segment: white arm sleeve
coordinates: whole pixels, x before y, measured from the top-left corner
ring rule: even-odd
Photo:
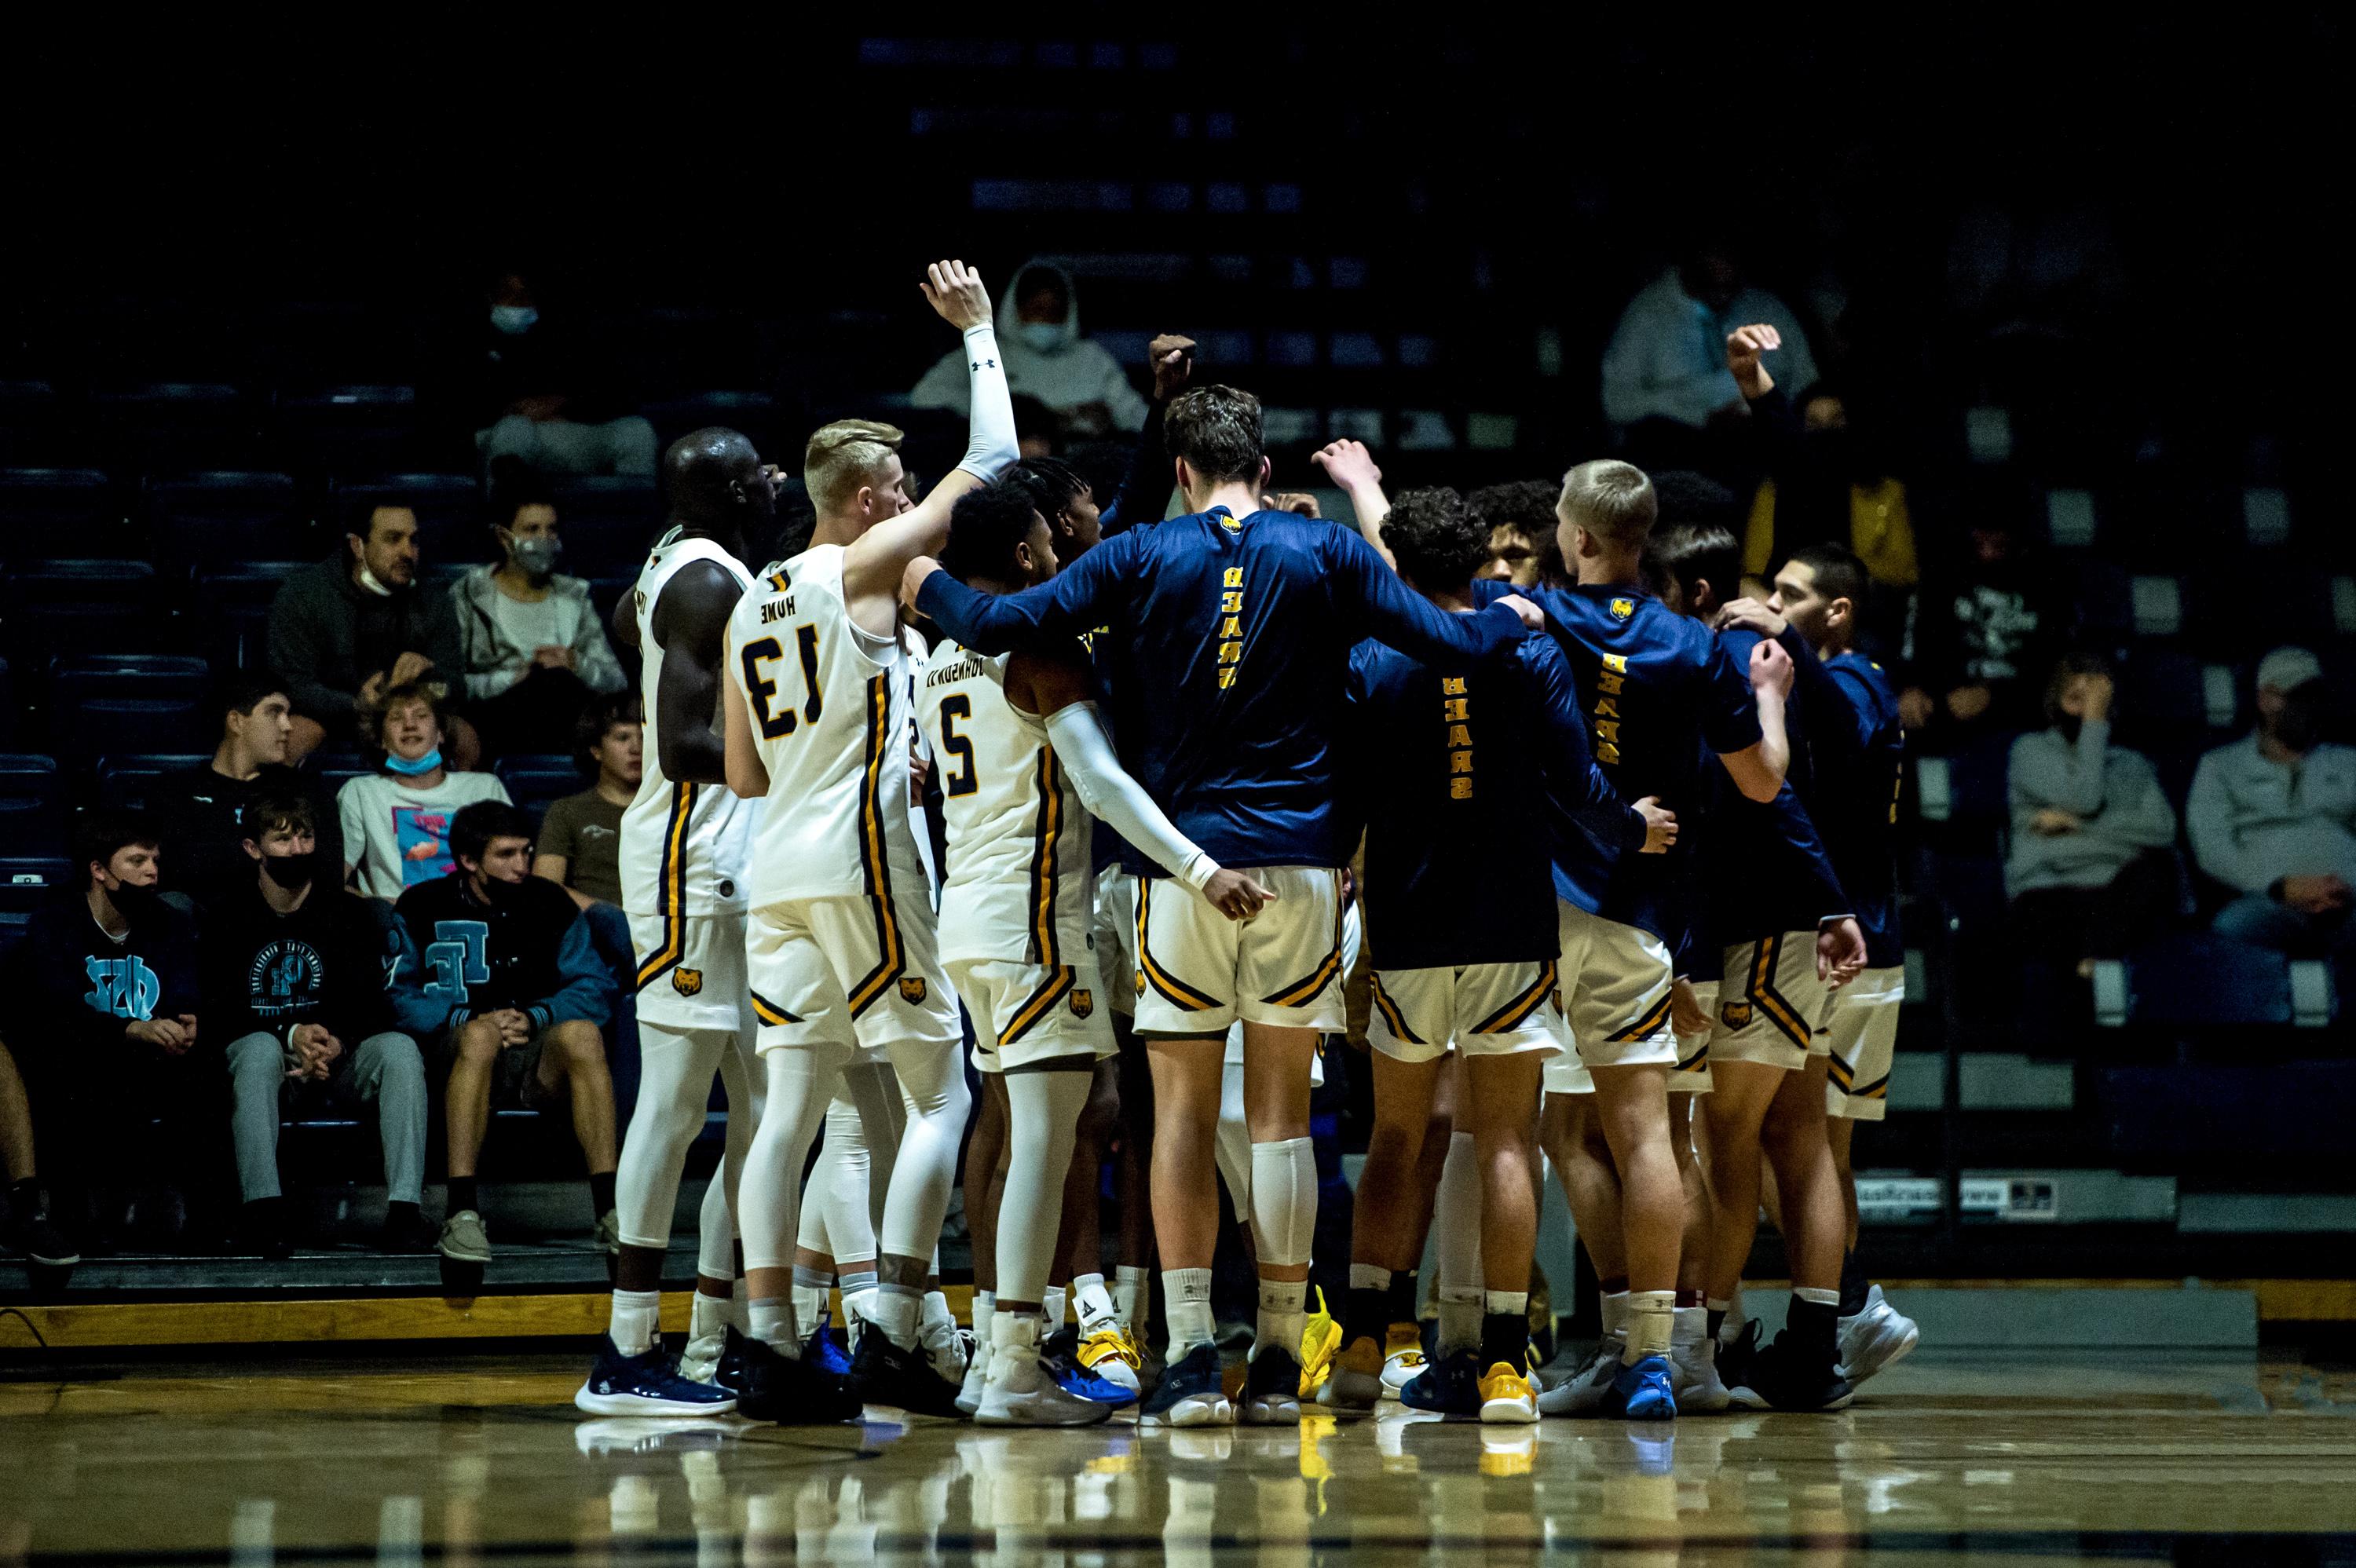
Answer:
[[[1121,766],[1098,709],[1093,702],[1078,702],[1058,709],[1044,720],[1050,742],[1067,770],[1078,795],[1090,812],[1175,876],[1198,891],[1220,868],[1177,829],[1159,806]]]
[[[1020,456],[1008,383],[992,326],[986,322],[966,330],[963,347],[969,365],[969,444],[958,466],[989,483],[1016,464]]]

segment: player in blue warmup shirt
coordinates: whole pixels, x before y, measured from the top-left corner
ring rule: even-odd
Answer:
[[[1327,522],[1258,508],[1267,475],[1258,402],[1248,393],[1216,385],[1184,393],[1167,411],[1166,440],[1189,514],[1107,539],[1051,581],[1009,596],[978,594],[921,559],[909,566],[903,598],[966,645],[982,653],[1055,648],[1092,631],[1123,764],[1188,838],[1222,865],[1248,872],[1275,900],[1251,921],[1236,923],[1132,855],[1128,861],[1137,892],[1136,1029],[1148,1040],[1156,1104],[1151,1197],[1171,1326],[1170,1368],[1140,1417],[1178,1425],[1235,1420],[1220,1389],[1208,1289],[1217,1212],[1213,1157],[1226,1028],[1242,1020],[1253,1159],[1251,1206],[1264,1307],[1242,1417],[1276,1424],[1297,1419],[1298,1362],[1318,1183],[1308,1126],[1309,1068],[1318,1033],[1344,1029],[1341,870],[1350,848],[1335,808],[1337,741],[1351,648],[1369,635],[1432,660],[1480,664],[1518,640],[1537,612],[1519,600],[1472,616],[1446,614],[1407,589],[1362,539]]]
[[[1904,743],[1895,691],[1882,668],[1852,645],[1862,620],[1869,580],[1856,555],[1837,543],[1819,543],[1797,549],[1777,571],[1773,593],[1763,606],[1748,599],[1728,606],[1724,622],[1776,638],[1793,656],[1817,784],[1813,810],[1865,935],[1865,968],[1836,994],[1826,1030],[1831,1038],[1826,1098],[1831,1150],[1846,1210],[1847,1253],[1842,1264],[1839,1338],[1843,1372],[1852,1386],[1912,1349],[1918,1337],[1913,1322],[1891,1307],[1856,1260],[1858,1232],[1851,1146],[1856,1121],[1882,1119],[1900,1010],[1905,996],[1903,946],[1899,926],[1893,843]]]
[[[1403,1391],[1408,1403],[1506,1424],[1537,1420],[1536,1388],[1527,1366],[1526,1282],[1535,1231],[1532,1121],[1545,1061],[1563,1047],[1552,889],[1547,865],[1521,852],[1527,824],[1544,819],[1549,786],[1614,844],[1663,850],[1675,839],[1676,819],[1652,801],[1625,805],[1594,765],[1569,666],[1549,638],[1533,635],[1485,668],[1421,661],[1370,640],[1351,657],[1352,802],[1365,813],[1367,945],[1374,966],[1372,1020],[1375,1123],[1355,1211],[1352,1275],[1342,1350],[1321,1400],[1333,1407],[1371,1409],[1381,1394],[1391,1275],[1415,1268],[1423,1240],[1418,1220],[1430,1195],[1415,1190],[1420,1147],[1450,1052],[1462,1061],[1456,1102],[1461,1125],[1473,1136],[1481,1175],[1480,1253],[1489,1285],[1478,1350],[1443,1344],[1443,1362]],[[1445,611],[1472,613],[1472,575],[1486,558],[1486,536],[1453,490],[1408,491],[1379,522],[1379,537],[1404,579]]]

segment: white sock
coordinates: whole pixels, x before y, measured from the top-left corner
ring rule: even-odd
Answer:
[[[1150,1307],[1148,1289],[1150,1270],[1144,1267],[1117,1264],[1113,1293],[1117,1311],[1134,1337],[1141,1341]]]
[[[1215,1327],[1211,1306],[1211,1268],[1164,1269],[1162,1275],[1166,1317],[1169,1328],[1169,1359],[1174,1361],[1199,1346],[1215,1343]]]
[[[750,1337],[769,1346],[778,1353],[798,1358],[800,1347],[795,1332],[790,1297],[754,1298],[749,1302]]]
[[[1437,1349],[1442,1358],[1455,1351],[1477,1349],[1480,1340],[1480,1320],[1484,1294],[1480,1287],[1472,1285],[1442,1285],[1439,1292],[1439,1328]]]
[[[797,1285],[791,1287],[791,1296],[798,1325],[807,1325],[813,1330],[830,1300],[830,1291],[821,1286]]]
[[[1627,1340],[1622,1353],[1622,1363],[1631,1365],[1646,1357],[1666,1354],[1673,1334],[1675,1290],[1656,1291],[1632,1291],[1628,1297]]]
[[[1376,1264],[1354,1263],[1350,1265],[1349,1286],[1353,1291],[1365,1289],[1386,1292],[1390,1287],[1393,1276],[1392,1271]]]
[[[1268,1349],[1280,1349],[1298,1360],[1301,1354],[1306,1322],[1305,1300],[1307,1289],[1306,1281],[1280,1281],[1263,1278],[1258,1281],[1258,1306],[1255,1342],[1252,1352],[1255,1357]]]
[[[1674,1346],[1682,1347],[1697,1345],[1707,1336],[1707,1309],[1703,1307],[1675,1307],[1673,1315],[1672,1341]]]
[[[987,1347],[992,1343],[992,1324],[996,1310],[995,1293],[977,1290],[972,1297],[971,1326],[978,1346]]]
[[[1602,1293],[1600,1305],[1602,1333],[1607,1337],[1624,1338],[1628,1327],[1630,1291],[1622,1291]]]
[[[1066,1286],[1049,1285],[1043,1294],[1041,1317],[1047,1332],[1053,1332],[1064,1326],[1067,1308],[1067,1291]]]
[[[1836,1289],[1826,1289],[1815,1287],[1795,1287],[1792,1294],[1798,1299],[1815,1305],[1838,1307],[1839,1302],[1839,1292]]]
[[[1511,1315],[1526,1317],[1528,1309],[1528,1292],[1484,1291],[1483,1310],[1488,1315]]]
[[[693,1339],[720,1335],[730,1323],[732,1302],[727,1299],[712,1297],[699,1290],[691,1293],[690,1337]]]
[[[921,1296],[918,1291],[905,1286],[880,1285],[869,1305],[871,1324],[885,1332],[894,1344],[904,1349],[914,1349],[917,1344]]]
[[[871,1275],[866,1284],[855,1287],[844,1285],[841,1296],[846,1334],[855,1342],[856,1335],[864,1325],[874,1320],[875,1305],[879,1290]]]
[[[1113,1326],[1119,1320],[1119,1314],[1100,1273],[1076,1275],[1071,1285],[1072,1295],[1083,1329],[1092,1331],[1097,1328]]]
[[[625,1356],[641,1355],[651,1348],[659,1327],[659,1291],[634,1292],[617,1290],[613,1293],[609,1333],[616,1349]]]
[[[956,1327],[953,1313],[949,1307],[945,1292],[937,1289],[926,1290],[922,1299],[919,1317],[920,1325],[925,1328],[937,1331],[945,1326],[953,1332]]]

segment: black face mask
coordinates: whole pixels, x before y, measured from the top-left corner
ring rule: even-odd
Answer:
[[[284,890],[294,891],[309,885],[315,878],[316,853],[313,852],[278,856],[264,855],[262,859],[263,870],[273,882]]]
[[[142,885],[123,882],[108,891],[109,900],[125,918],[135,922],[146,916],[158,906],[162,893],[161,886],[153,883]]]
[[[2274,720],[2272,730],[2274,739],[2289,751],[2303,753],[2313,749],[2320,738],[2320,725],[2316,705],[2302,695],[2294,694],[2288,698]]]
[[[509,910],[519,905],[528,891],[523,881],[509,882],[497,878],[486,877],[484,889],[487,901],[494,906]]]

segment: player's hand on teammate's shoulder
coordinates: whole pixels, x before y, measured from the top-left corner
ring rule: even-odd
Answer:
[[[1203,896],[1230,920],[1243,921],[1256,915],[1266,903],[1275,901],[1275,895],[1243,872],[1223,868],[1213,873],[1201,890]]]
[[[1661,805],[1657,796],[1647,795],[1635,802],[1633,807],[1644,820],[1646,831],[1640,853],[1652,854],[1664,853],[1676,842],[1678,828],[1676,814]]]
[[[1751,631],[1770,639],[1781,637],[1787,626],[1787,620],[1760,600],[1745,596],[1728,603],[1720,611],[1718,624],[1719,629],[1740,629]]]
[[[1739,327],[1725,339],[1726,363],[1747,400],[1760,398],[1773,389],[1774,382],[1762,363],[1762,354],[1781,349],[1780,331],[1769,324],[1752,324]]]
[[[904,571],[900,593],[902,604],[910,615],[918,614],[917,597],[923,582],[939,569],[938,562],[931,557],[920,555],[911,560]]]
[[[1265,510],[1290,512],[1308,518],[1318,519],[1322,517],[1322,510],[1314,495],[1305,492],[1277,492],[1262,496],[1262,506]]]
[[[1346,491],[1361,486],[1379,486],[1383,475],[1366,445],[1355,440],[1344,439],[1333,442],[1312,454],[1311,461],[1326,474],[1335,485]]]
[[[1750,675],[1754,692],[1772,691],[1780,697],[1788,697],[1795,677],[1795,669],[1788,654],[1774,641],[1762,641],[1754,646],[1750,656]]]
[[[928,265],[926,281],[920,284],[929,304],[943,318],[961,331],[992,321],[991,304],[979,273],[958,260],[943,260]]]
[[[1542,631],[1545,626],[1545,613],[1533,603],[1516,594],[1505,594],[1492,602],[1492,607],[1502,605],[1512,610],[1528,631]]]
[[[1186,389],[1190,380],[1194,340],[1183,335],[1164,334],[1153,338],[1149,347],[1148,358],[1153,379],[1153,402],[1166,403]]]

